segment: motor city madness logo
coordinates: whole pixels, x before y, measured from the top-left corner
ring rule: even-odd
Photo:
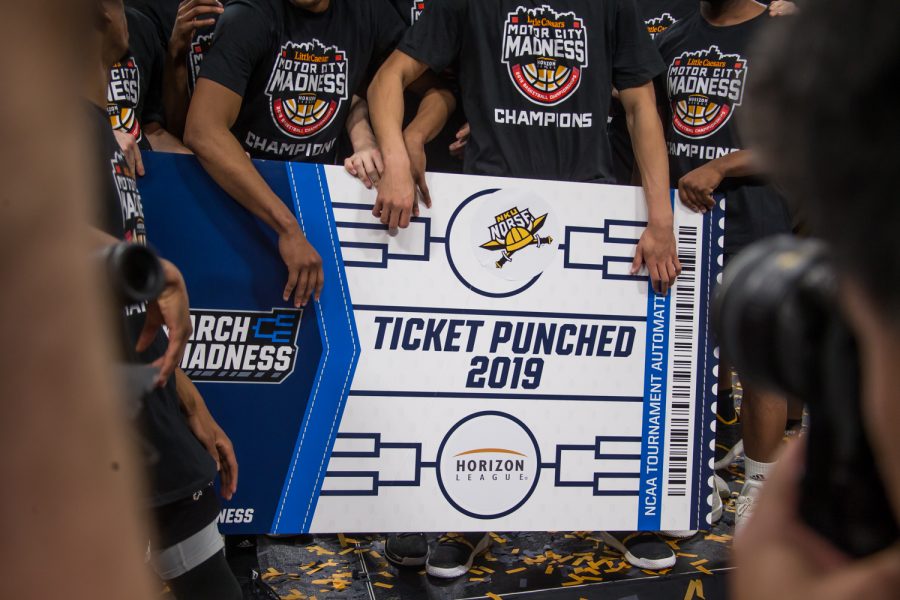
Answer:
[[[723,54],[717,46],[713,45],[708,49],[696,52],[686,52],[674,59],[668,70],[667,83],[671,102],[673,125],[677,133],[690,138],[699,139],[711,136],[725,126],[732,116],[736,107],[742,104],[747,72],[747,60],[740,56]]]
[[[299,139],[311,137],[320,132],[333,122],[348,94],[349,65],[346,53],[335,46],[326,47],[315,38],[312,42],[299,44],[292,42],[285,43],[279,52],[265,92],[270,99],[270,107],[272,118],[281,131],[290,136]]]
[[[549,6],[545,5],[539,8],[520,7],[510,14],[504,26],[502,61],[508,67],[511,79],[521,93],[531,101],[539,105],[550,106],[563,102],[577,90],[583,77],[583,71],[588,65],[587,41],[588,33],[582,21],[574,12],[558,13]]]

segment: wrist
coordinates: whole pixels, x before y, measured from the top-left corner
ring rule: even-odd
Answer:
[[[292,214],[288,213],[275,216],[273,228],[279,237],[292,236],[297,235],[304,236],[299,224]]]
[[[407,146],[424,146],[427,142],[427,137],[424,133],[411,129],[407,129],[403,134],[404,141]]]
[[[174,61],[176,65],[182,63],[186,57],[188,48],[188,46],[181,43],[181,39],[171,38],[170,39],[167,50],[167,53],[169,60]]]

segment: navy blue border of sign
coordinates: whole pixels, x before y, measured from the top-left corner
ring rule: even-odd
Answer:
[[[463,514],[472,518],[487,520],[501,518],[514,512],[523,506],[533,494],[540,478],[541,467],[542,466],[540,448],[536,438],[528,426],[519,419],[509,414],[498,411],[483,411],[468,416],[456,423],[448,432],[443,439],[438,450],[435,463],[436,478],[440,489],[446,500],[456,509]],[[445,488],[441,474],[441,460],[447,441],[456,430],[470,420],[487,416],[498,416],[512,421],[521,427],[527,433],[535,448],[537,468],[533,483],[528,492],[518,504],[503,512],[492,515],[480,515],[467,510],[458,505],[451,497]]]

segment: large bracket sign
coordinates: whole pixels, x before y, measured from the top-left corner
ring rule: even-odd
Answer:
[[[280,298],[287,277],[273,232],[226,195],[191,157],[151,154],[140,186],[151,244],[183,270],[190,294],[194,332],[181,366],[199,387],[214,415],[233,440],[240,465],[239,491],[220,513],[220,528],[230,533],[372,531],[591,530],[679,530],[703,527],[710,511],[717,357],[707,320],[711,292],[722,266],[723,209],[699,216],[684,208],[672,192],[681,276],[667,297],[653,294],[645,274],[631,275],[632,259],[648,218],[640,188],[434,174],[428,175],[434,203],[402,231],[390,232],[371,213],[376,196],[337,167],[260,161],[255,166],[293,213],[322,258],[326,284],[321,299],[298,311]]]

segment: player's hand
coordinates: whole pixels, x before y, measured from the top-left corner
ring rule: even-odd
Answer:
[[[388,226],[391,230],[408,227],[413,213],[416,197],[415,185],[410,168],[396,168],[385,170],[383,179],[378,187],[378,193],[372,214],[380,219],[381,223]]]
[[[140,353],[148,349],[156,337],[161,326],[168,328],[168,345],[165,354],[151,364],[159,370],[156,384],[158,388],[164,386],[181,361],[187,343],[192,332],[189,310],[189,302],[185,282],[179,270],[169,261],[161,259],[165,285],[163,290],[156,300],[148,303],[145,324],[137,342],[136,351]]]
[[[640,238],[632,265],[631,274],[636,275],[644,264],[647,267],[655,293],[666,295],[670,287],[674,285],[677,277],[681,272],[681,265],[678,259],[674,234],[671,226],[666,227],[650,225],[644,232]]]
[[[170,54],[175,57],[185,56],[197,29],[214,25],[217,20],[211,16],[223,13],[224,9],[222,3],[216,0],[184,0],[179,4],[175,22],[170,38],[168,49]]]
[[[771,16],[787,16],[797,14],[800,10],[794,2],[787,0],[774,0],[769,6],[769,12]]]
[[[789,442],[762,491],[759,502],[749,523],[737,535],[734,548],[736,570],[735,599],[744,600],[763,598],[790,598],[798,600],[831,600],[858,598],[886,600],[895,597],[900,583],[900,549],[898,545],[866,558],[854,561],[803,523],[798,511],[800,481],[804,468],[804,439]]]
[[[416,187],[421,194],[422,200],[427,208],[431,208],[432,202],[425,174],[426,174],[427,160],[424,140],[414,136],[404,136],[407,151],[410,161],[410,169],[413,180]],[[417,198],[413,205],[413,216],[419,216],[419,203]]]
[[[464,150],[470,138],[470,126],[467,121],[459,130],[456,134],[456,140],[450,144],[449,149],[451,155],[459,159],[462,159],[464,155]]]
[[[714,192],[719,186],[725,177],[715,166],[715,161],[712,161],[688,173],[681,178],[678,183],[679,197],[686,206],[695,212],[705,213],[715,207]]]
[[[352,175],[357,178],[369,189],[377,186],[384,172],[384,166],[382,156],[379,150],[376,146],[371,146],[357,151],[351,156],[346,159],[344,165],[346,170]]]
[[[132,172],[136,176],[144,176],[145,172],[140,149],[134,136],[122,130],[114,130],[114,134],[119,145]]]
[[[324,284],[324,276],[321,257],[308,241],[298,226],[289,232],[279,236],[279,251],[288,271],[288,279],[283,294],[284,301],[288,302],[293,294],[294,307],[299,308],[306,305],[313,295],[315,300],[319,300]]]

